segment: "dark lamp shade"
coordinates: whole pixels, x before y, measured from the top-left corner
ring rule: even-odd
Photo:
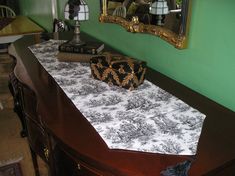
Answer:
[[[167,1],[163,0],[158,0],[154,2],[150,5],[149,13],[150,12],[151,14],[158,15],[164,15],[169,13],[169,9],[167,3]]]
[[[65,6],[64,13],[65,19],[72,20],[85,21],[89,19],[89,11],[88,6],[85,2],[84,0],[80,0],[80,3],[67,3]]]

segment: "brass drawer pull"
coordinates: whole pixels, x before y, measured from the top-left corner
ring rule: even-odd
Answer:
[[[77,169],[80,170],[81,170],[81,165],[79,164],[77,164]]]
[[[44,151],[44,155],[47,161],[49,158],[49,149],[45,147],[43,150]]]

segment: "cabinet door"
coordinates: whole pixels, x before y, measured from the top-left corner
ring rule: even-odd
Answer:
[[[91,167],[83,162],[81,162],[73,157],[66,151],[66,152],[62,149],[58,147],[56,147],[56,148],[53,153],[54,153],[54,160],[56,176],[101,176],[103,175],[101,171],[100,171],[95,168]]]
[[[44,161],[48,163],[49,155],[48,138],[40,120],[39,119],[37,113],[37,101],[36,96],[33,90],[32,90],[27,86],[21,83],[20,82],[19,86],[21,94],[21,98],[23,106],[23,110],[24,116],[26,123],[28,135],[28,139],[31,149],[44,160]]]

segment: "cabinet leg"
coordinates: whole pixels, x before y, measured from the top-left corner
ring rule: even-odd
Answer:
[[[27,135],[27,129],[24,115],[21,108],[20,103],[19,93],[16,93],[13,88],[13,84],[9,81],[8,83],[8,87],[14,99],[14,109],[13,109],[14,111],[18,116],[21,122],[22,128],[21,132],[20,133],[21,137],[26,137]]]
[[[35,152],[31,149],[31,148],[30,146],[31,155],[34,168],[35,172],[35,176],[40,176],[38,164],[37,160],[37,156]]]
[[[18,116],[21,122],[22,128],[21,132],[20,133],[21,137],[27,137],[27,128],[25,120],[25,117],[24,117],[22,112],[20,108],[16,105],[15,104],[14,111]]]

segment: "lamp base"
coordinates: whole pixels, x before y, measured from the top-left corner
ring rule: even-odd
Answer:
[[[78,20],[77,19],[75,23],[74,34],[73,39],[70,41],[68,42],[72,45],[80,46],[85,45],[85,41],[84,43],[80,38],[80,24]]]
[[[79,46],[85,45],[85,42],[80,39],[80,35],[79,34],[75,34],[73,37],[73,39],[69,41],[69,44]]]
[[[163,26],[164,24],[165,15],[157,15],[157,25],[159,26]]]

